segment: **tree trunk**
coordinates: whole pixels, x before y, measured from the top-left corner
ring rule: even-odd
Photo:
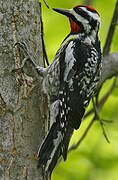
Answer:
[[[38,180],[42,179],[39,169],[37,169],[37,156],[36,156],[38,148],[45,134],[44,129],[45,124],[44,123],[45,114],[44,109],[41,108],[43,103],[45,106],[45,98],[41,91],[41,82],[37,75],[35,71],[29,69],[29,76],[22,72],[14,72],[13,69],[18,68],[22,61],[21,54],[17,46],[13,46],[17,42],[25,42],[29,47],[29,52],[31,52],[31,58],[33,54],[35,56],[34,58],[36,63],[42,65],[42,52],[41,29],[40,16],[41,10],[38,0],[24,0],[26,1],[18,0],[1,0],[0,3],[0,180]]]

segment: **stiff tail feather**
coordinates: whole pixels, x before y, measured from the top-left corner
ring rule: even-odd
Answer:
[[[40,168],[42,169],[42,173],[43,177],[47,180],[51,180],[51,176],[52,172],[56,165],[61,155],[63,156],[64,160],[66,160],[68,147],[71,136],[73,132],[73,129],[69,127],[68,129],[67,127],[66,133],[62,133],[62,128],[61,130],[59,121],[57,121],[53,123],[49,131],[49,132],[44,140],[44,141],[41,146],[38,153],[38,157],[39,159],[38,164],[38,168]]]

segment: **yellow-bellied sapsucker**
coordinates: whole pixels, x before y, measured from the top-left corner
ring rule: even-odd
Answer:
[[[71,27],[71,31],[69,35],[65,38],[58,50],[52,63],[44,71],[43,82],[44,92],[48,95],[50,102],[50,118],[51,124],[49,132],[43,142],[40,148],[38,153],[39,161],[38,166],[41,167],[45,178],[50,179],[52,171],[56,164],[60,156],[62,155],[64,160],[66,160],[68,147],[70,139],[74,129],[78,129],[87,107],[91,98],[95,91],[100,76],[101,62],[101,53],[100,42],[98,37],[98,33],[100,25],[100,17],[97,11],[93,8],[89,6],[85,5],[80,5],[70,9],[63,9],[53,8],[53,10],[57,12],[67,16],[69,19]]]
[[[97,11],[93,8],[89,6],[85,5],[79,5],[71,9],[63,9],[53,8],[53,10],[57,12],[67,16],[69,19],[71,27],[71,31],[69,35],[65,38],[58,50],[53,61],[47,68],[37,67],[37,69],[43,77],[43,88],[49,99],[50,105],[50,127],[49,131],[42,144],[38,152],[39,161],[37,166],[42,169],[43,175],[46,180],[51,179],[51,174],[60,156],[62,155],[64,160],[66,160],[68,147],[70,139],[74,130],[74,129],[78,129],[80,125],[87,107],[93,94],[94,94],[100,76],[101,62],[101,53],[100,42],[98,37],[98,33],[100,24],[100,17]]]

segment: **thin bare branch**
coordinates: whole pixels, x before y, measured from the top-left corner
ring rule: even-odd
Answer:
[[[110,142],[106,133],[106,132],[104,128],[104,122],[103,124],[104,121],[100,118],[99,113],[99,111],[95,103],[93,97],[92,100],[95,114],[94,120],[95,119],[99,120],[103,133],[104,136],[107,142],[110,143]]]
[[[45,68],[47,63],[48,67],[49,65],[49,60],[47,54],[45,43],[44,38],[44,33],[43,24],[42,17],[42,13],[40,13],[40,17],[41,27],[41,38],[42,42],[43,54],[43,63]]]
[[[44,67],[46,67],[45,62],[46,60],[46,63],[49,67],[49,61],[47,53],[44,39],[44,36],[43,23],[41,18],[41,35],[42,43],[43,51],[43,55]]]
[[[115,8],[113,15],[113,16],[110,27],[108,33],[107,37],[103,51],[103,55],[105,56],[105,55],[109,54],[110,48],[112,41],[113,35],[115,31],[116,26],[118,18],[118,0],[117,0]]]
[[[83,140],[87,135],[95,120],[96,119],[92,119],[89,124],[88,126],[81,137],[76,144],[72,145],[69,149],[68,152],[73,151],[71,150],[77,149],[79,145],[80,145]]]
[[[48,5],[46,0],[43,0],[45,4],[47,7],[48,9],[49,7],[49,5]]]

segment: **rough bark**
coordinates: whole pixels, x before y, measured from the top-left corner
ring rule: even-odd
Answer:
[[[104,57],[102,61],[103,62],[103,66],[101,74],[101,76],[98,86],[98,88],[101,87],[106,80],[114,76],[117,76],[118,74],[118,51],[115,52],[110,54]]]
[[[41,9],[38,0],[23,0],[25,1],[19,0],[1,0],[0,3],[0,179],[3,180],[37,180],[42,179],[40,173],[40,172],[37,168],[37,163],[36,154],[45,132],[43,127],[44,125],[45,112],[42,108],[42,104],[45,105],[44,99],[45,100],[44,96],[41,91],[41,86],[40,79],[36,80],[37,75],[36,72],[30,69],[29,72],[29,76],[22,72],[13,72],[12,70],[19,67],[22,59],[18,47],[13,45],[17,42],[25,42],[29,47],[29,51],[31,52],[31,56],[35,56],[36,63],[42,65],[42,50],[40,26],[40,15]]]

